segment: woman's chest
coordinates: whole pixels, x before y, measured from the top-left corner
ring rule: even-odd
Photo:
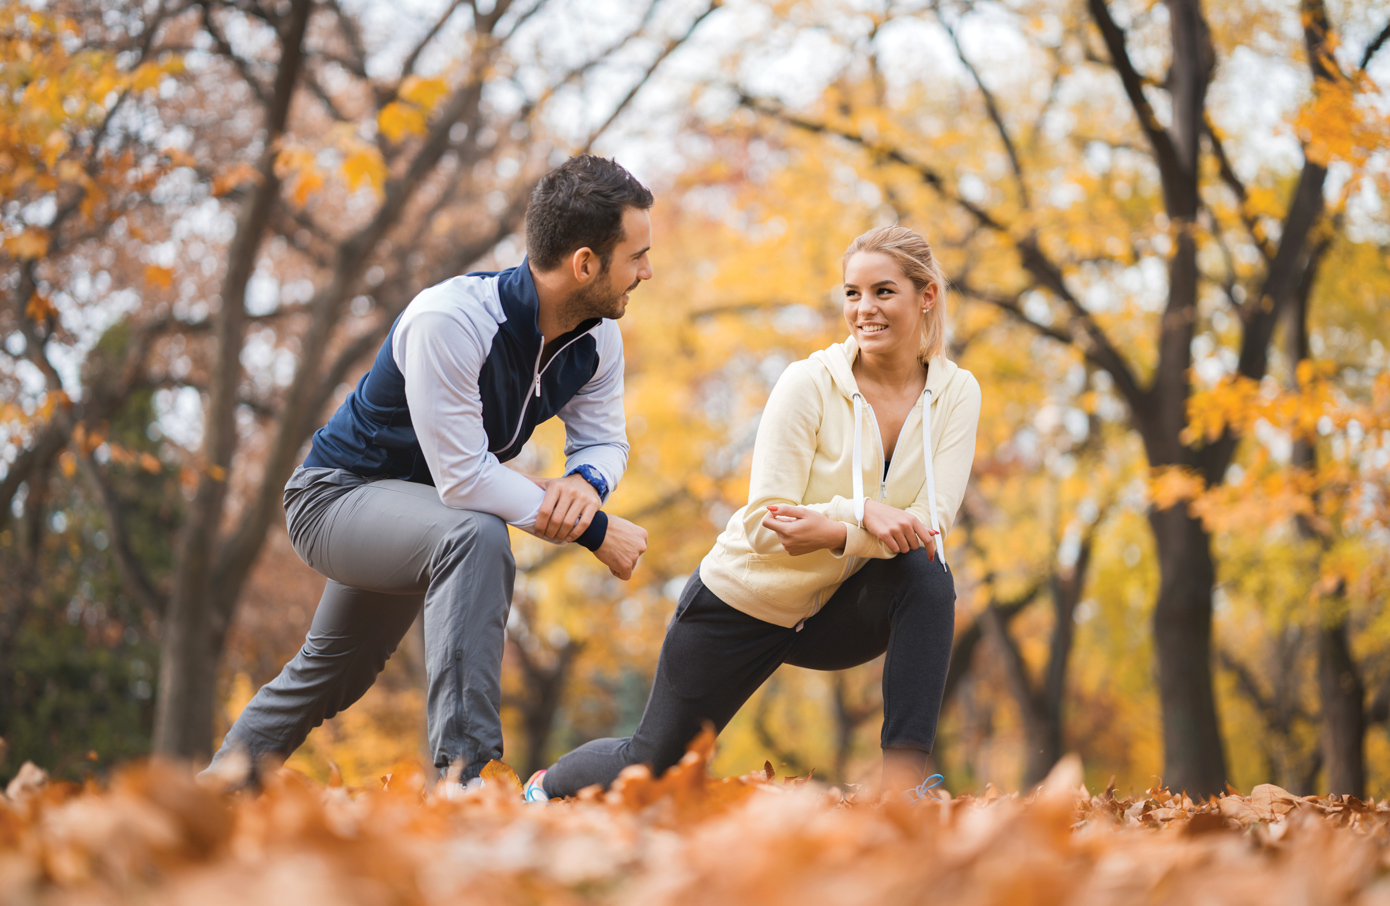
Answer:
[[[867,409],[866,418],[872,421],[885,462],[893,459],[910,417],[916,408],[921,397],[917,395],[901,397],[864,393]]]

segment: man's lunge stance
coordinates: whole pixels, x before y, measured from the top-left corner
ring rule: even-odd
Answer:
[[[528,258],[510,271],[456,277],[421,292],[397,319],[371,368],[326,425],[314,435],[311,452],[286,485],[284,499],[290,540],[302,560],[329,579],[304,646],[274,681],[261,688],[230,729],[210,771],[239,750],[256,765],[262,756],[288,757],[315,727],[365,694],[424,605],[428,738],[436,767],[461,763],[465,783],[504,751],[499,714],[501,658],[515,575],[507,524],[555,542],[578,542],[625,580],[646,548],[646,531],[599,508],[625,471],[628,453],[623,406],[623,349],[618,325],[632,289],[652,275],[649,262],[651,193],[615,162],[582,154],[546,175],[532,195],[526,218]],[[558,414],[567,429],[565,477],[536,481],[501,465],[518,454],[538,424]]]

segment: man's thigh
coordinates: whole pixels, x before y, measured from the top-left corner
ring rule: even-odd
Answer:
[[[299,553],[312,568],[343,585],[390,594],[421,594],[427,589],[431,578],[431,568],[441,544],[451,542],[466,543],[469,538],[500,539],[503,533],[483,530],[482,522],[501,520],[492,515],[448,507],[439,500],[436,489],[426,485],[394,479],[383,479],[362,485],[340,496],[317,525],[316,530],[299,544]]]

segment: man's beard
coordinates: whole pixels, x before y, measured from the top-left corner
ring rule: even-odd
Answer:
[[[632,285],[624,290],[618,290],[613,287],[609,272],[605,267],[594,282],[580,290],[566,301],[564,311],[569,318],[580,322],[596,318],[618,319],[622,317],[626,307],[622,297],[640,284],[640,280],[635,281]]]

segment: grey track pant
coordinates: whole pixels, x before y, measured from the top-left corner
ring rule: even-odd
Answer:
[[[435,765],[443,770],[458,760],[464,764],[463,781],[476,777],[488,760],[502,758],[503,742],[499,715],[501,662],[515,570],[506,523],[494,515],[446,507],[433,487],[394,479],[370,480],[341,469],[299,468],[287,484],[284,495],[290,541],[300,558],[329,579],[302,649],[274,680],[261,688],[239,716],[213,760],[213,766],[237,749],[257,760],[265,754],[285,758],[302,743],[312,729],[358,700],[370,687],[424,605],[428,738]]]

